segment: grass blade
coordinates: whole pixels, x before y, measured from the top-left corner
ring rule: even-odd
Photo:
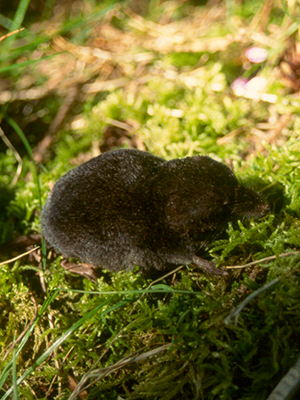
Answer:
[[[97,313],[106,305],[111,301],[113,297],[111,297],[103,302],[97,306],[74,324],[59,338],[48,348],[48,350],[43,353],[32,365],[16,382],[17,385],[20,385],[30,374],[50,356],[54,350],[58,347],[84,323],[91,318]],[[6,399],[13,393],[14,389],[14,384],[5,394],[1,399],[2,400]],[[125,303],[123,301],[114,306],[115,309],[118,305],[120,307]],[[105,313],[109,312],[106,309]]]

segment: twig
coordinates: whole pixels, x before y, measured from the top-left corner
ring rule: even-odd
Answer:
[[[27,255],[40,248],[39,246],[36,247],[26,252],[11,259],[5,261],[1,263],[0,262],[0,266],[13,262]]]
[[[263,258],[259,260],[248,263],[243,265],[232,266],[228,266],[225,268],[230,269],[241,269],[245,268],[267,261],[273,260],[277,258],[278,256],[279,258],[286,257],[291,255],[295,255],[300,254],[300,251],[296,251],[292,252],[282,253],[276,256],[276,255],[271,256]]]
[[[268,400],[290,400],[293,398],[300,386],[300,357],[295,365],[294,365],[282,379],[275,388],[267,399]]]
[[[119,361],[115,364],[109,367],[95,370],[83,376],[77,387],[69,398],[69,400],[75,400],[79,394],[81,392],[92,384],[95,383],[94,382],[86,386],[85,385],[88,380],[92,378],[96,378],[96,382],[113,372],[125,367],[130,364],[135,363],[156,355],[166,350],[173,345],[170,343],[160,347],[142,354],[138,355],[132,355],[124,358]],[[137,352],[133,353],[136,354]]]
[[[0,41],[2,41],[8,37],[9,37],[19,32],[24,30],[26,28],[20,28],[20,29],[13,31],[1,37],[0,36]]]

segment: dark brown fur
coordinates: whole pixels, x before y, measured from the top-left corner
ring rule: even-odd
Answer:
[[[240,185],[234,174],[227,166],[208,157],[195,156],[167,161],[142,151],[123,149],[103,154],[70,171],[58,181],[48,198],[42,214],[42,230],[45,240],[67,257],[75,257],[84,262],[114,271],[133,268],[136,264],[146,271],[152,268],[163,270],[171,265],[189,264],[193,263],[200,264],[204,261],[198,257],[203,244],[207,242],[233,218],[258,217],[268,211],[268,205],[262,197],[255,192]]]

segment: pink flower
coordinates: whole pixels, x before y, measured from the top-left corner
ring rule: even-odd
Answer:
[[[267,50],[259,47],[250,47],[245,51],[245,55],[250,62],[255,63],[260,63],[266,60],[268,54]]]

